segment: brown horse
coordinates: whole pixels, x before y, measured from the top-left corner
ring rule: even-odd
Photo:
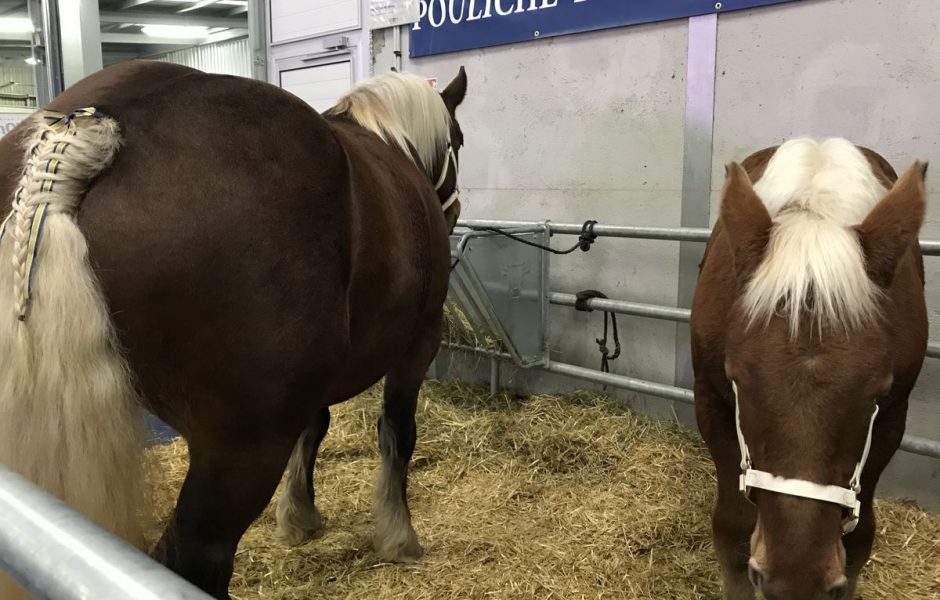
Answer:
[[[819,142],[801,139],[755,153],[742,163],[728,165],[719,219],[706,248],[693,305],[691,325],[697,419],[718,471],[718,495],[713,517],[713,533],[727,600],[753,599],[755,586],[768,600],[827,600],[853,597],[858,576],[870,553],[874,534],[873,495],[881,473],[901,443],[909,398],[924,359],[927,336],[923,265],[917,238],[925,213],[925,163],[915,163],[900,179],[881,156],[837,138]]]
[[[172,569],[217,598],[227,598],[236,547],[245,530],[267,505],[291,458],[287,488],[278,511],[282,535],[294,544],[307,539],[321,523],[313,503],[312,471],[318,446],[329,425],[329,406],[355,396],[385,376],[384,405],[378,428],[382,464],[376,488],[376,551],[385,560],[414,560],[423,552],[412,527],[406,495],[408,465],[416,442],[415,401],[427,368],[438,350],[449,269],[448,233],[458,216],[456,155],[463,137],[454,115],[467,90],[464,70],[440,95],[418,76],[390,73],[359,85],[322,117],[293,95],[263,82],[204,73],[172,64],[133,62],[106,69],[74,85],[47,107],[63,115],[39,114],[0,140],[0,192],[12,205],[0,249],[0,460],[129,540],[140,543],[139,400],[188,440],[191,463],[171,520],[154,553]]]

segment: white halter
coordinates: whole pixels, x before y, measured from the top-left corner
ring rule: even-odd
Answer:
[[[444,184],[449,173],[452,164],[454,164],[455,175],[457,171],[456,162],[456,158],[453,151],[453,148],[449,143],[442,171],[435,185],[435,190],[439,192]],[[455,184],[454,189],[450,196],[442,202],[441,208],[444,213],[458,200],[460,191],[455,178]]]
[[[861,459],[857,464],[848,488],[830,485],[824,485],[800,479],[791,479],[777,476],[770,473],[753,469],[749,451],[742,432],[740,421],[740,413],[737,384],[731,381],[735,397],[735,417],[737,434],[742,458],[741,463],[742,473],[739,480],[739,489],[747,498],[750,488],[758,488],[776,493],[818,500],[842,506],[850,511],[842,523],[843,535],[854,531],[859,521],[861,505],[858,496],[861,491],[861,480],[862,472],[867,461],[873,436],[873,428],[879,409],[876,403],[868,428],[868,432]]]

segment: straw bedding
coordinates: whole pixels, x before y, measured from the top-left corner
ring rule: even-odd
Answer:
[[[672,425],[653,422],[620,408],[616,400],[590,393],[517,399],[509,395],[491,397],[466,385],[426,383],[419,404],[419,439],[409,483],[414,525],[428,553],[417,565],[380,564],[371,550],[371,488],[378,457],[374,432],[381,394],[379,387],[333,409],[333,426],[322,447],[316,473],[317,503],[328,522],[323,536],[299,548],[286,548],[276,541],[273,508],[269,508],[242,539],[231,589],[233,598],[414,600],[487,599],[719,599],[718,571],[710,546],[709,513],[714,491],[713,466],[695,434]],[[940,518],[908,503],[884,500],[878,503],[879,528],[873,558],[865,570],[859,593],[864,600],[940,598]],[[162,514],[169,513],[187,465],[185,443],[179,442],[153,450],[168,480],[157,487]]]
[[[443,341],[448,343],[462,345],[490,350],[504,351],[505,347],[503,343],[488,332],[483,332],[472,324],[470,319],[457,302],[449,296],[443,307]]]

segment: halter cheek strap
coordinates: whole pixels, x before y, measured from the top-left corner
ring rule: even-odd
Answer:
[[[747,498],[751,489],[756,488],[782,494],[812,499],[839,505],[848,510],[848,514],[842,524],[843,534],[854,531],[859,521],[861,505],[858,497],[861,491],[861,475],[868,458],[872,440],[874,424],[880,407],[876,404],[870,420],[866,440],[861,458],[856,467],[848,487],[820,484],[806,480],[785,478],[766,472],[753,469],[750,454],[741,427],[739,397],[736,383],[732,382],[735,399],[735,418],[737,435],[741,453],[741,473],[739,481],[739,489]]]
[[[452,165],[456,173],[457,169],[456,164],[456,158],[452,146],[448,145],[443,168],[439,177],[435,185],[435,191],[440,192],[446,180]],[[447,198],[442,201],[442,211],[446,212],[458,199],[460,191],[458,186],[455,182],[454,190]]]

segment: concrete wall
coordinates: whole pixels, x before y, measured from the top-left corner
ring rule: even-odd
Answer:
[[[678,227],[680,208],[687,26],[680,21],[556,38],[537,43],[513,45],[405,61],[405,69],[439,78],[442,88],[464,64],[469,76],[469,93],[458,113],[467,140],[461,156],[464,217],[542,219],[569,222],[635,223]],[[676,304],[678,243],[651,241],[600,240],[588,254],[577,253],[553,259],[553,290],[573,293],[586,288],[600,289],[610,296],[666,305]],[[662,382],[673,381],[675,353],[675,324],[620,317],[624,357],[612,365],[612,371]],[[552,307],[552,359],[596,367],[600,358],[593,338],[602,332],[601,314],[577,313],[570,308]],[[373,43],[376,73],[391,67],[391,32],[377,31]],[[668,412],[668,403],[656,398],[643,403],[648,409]],[[571,245],[575,238],[555,238],[555,246]],[[560,383],[536,381],[544,386]]]
[[[936,0],[888,2],[881,0],[814,0],[722,15],[719,21],[713,178],[712,219],[717,215],[718,190],[727,160],[742,159],[752,151],[799,135],[838,135],[881,152],[900,174],[916,159],[940,160],[940,49],[940,12]],[[880,492],[916,497],[926,506],[940,512],[940,460],[898,454],[884,480]],[[911,402],[907,432],[940,440],[940,361],[928,358]],[[926,291],[933,339],[940,339],[940,257],[925,260],[927,279]],[[936,168],[928,175],[932,194],[922,238],[940,239],[940,181]]]
[[[674,226],[680,225],[688,22],[673,21],[411,60],[407,58],[407,35],[403,35],[405,69],[448,82],[462,64],[470,75],[468,97],[458,113],[468,143],[461,155],[465,218],[511,218],[579,222],[589,219],[615,224]],[[935,158],[940,132],[940,65],[936,59],[940,15],[934,0],[914,0],[898,3],[876,0],[809,0],[767,8],[724,14],[719,19],[712,196],[713,220],[725,162],[795,135],[841,135],[879,150],[901,171],[915,158]],[[678,243],[601,240],[590,253],[553,258],[552,290],[570,292],[593,287],[617,298],[675,306],[677,295]],[[612,364],[612,371],[664,383],[675,381],[676,325],[621,316],[622,359]],[[552,359],[597,368],[598,356],[593,339],[600,332],[602,316],[552,308]],[[899,454],[880,488],[881,494],[911,496],[934,510],[940,510],[940,461]],[[911,405],[910,433],[940,439],[940,364],[929,359]],[[940,258],[927,260],[929,298],[935,339],[940,337]],[[375,73],[392,67],[391,31],[377,31],[373,41]],[[579,383],[515,373],[513,384],[533,388],[586,387]],[[624,395],[635,407],[660,417],[673,414],[667,401]],[[940,225],[937,221],[938,188],[923,237],[940,238]],[[554,243],[560,247],[574,240],[559,237]]]

